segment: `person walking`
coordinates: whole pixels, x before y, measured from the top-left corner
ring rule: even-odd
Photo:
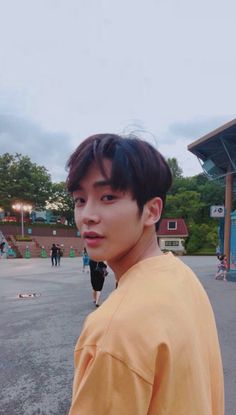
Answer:
[[[84,140],[72,154],[68,162],[67,186],[73,197],[75,205],[75,221],[91,260],[95,262],[106,261],[113,271],[118,282],[118,286],[96,311],[87,317],[75,348],[75,369],[72,400],[69,415],[121,415],[224,415],[224,388],[221,356],[214,314],[206,292],[192,270],[170,252],[164,254],[160,249],[156,234],[165,202],[172,180],[170,168],[164,158],[152,145],[137,137],[112,134],[96,134]]]
[[[82,271],[85,272],[87,266],[87,272],[89,272],[88,267],[89,269],[89,257],[86,249],[84,246],[82,257],[83,262],[83,266]]]
[[[61,258],[63,256],[63,252],[61,246],[58,244],[56,245],[57,249],[57,265],[60,266]]]
[[[6,245],[5,241],[1,241],[0,246],[0,258],[3,257],[3,256],[5,252],[5,245]]]
[[[58,256],[58,249],[56,245],[55,244],[54,242],[51,247],[50,253],[51,261],[52,266],[55,266],[53,265],[57,266]]]
[[[101,292],[103,288],[105,277],[107,274],[107,265],[103,262],[99,261],[101,262],[94,261],[90,259],[89,261],[90,273],[91,283],[93,291],[93,301],[96,307],[99,307],[99,301],[101,294]]]

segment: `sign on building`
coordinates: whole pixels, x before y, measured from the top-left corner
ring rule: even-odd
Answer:
[[[214,218],[221,218],[225,216],[225,210],[224,205],[217,205],[215,206],[211,206],[210,209],[210,216]]]

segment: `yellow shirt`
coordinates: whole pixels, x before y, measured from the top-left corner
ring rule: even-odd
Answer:
[[[224,414],[223,381],[223,373],[218,339],[213,312],[207,296],[199,281],[191,270],[170,253],[165,255],[144,260],[131,267],[120,279],[118,287],[103,304],[100,308],[88,316],[75,349],[75,371],[72,402],[69,415],[220,415]]]

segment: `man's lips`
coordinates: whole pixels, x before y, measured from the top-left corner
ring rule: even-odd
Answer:
[[[95,232],[90,231],[88,232],[84,232],[83,234],[83,238],[86,239],[102,239],[103,237],[102,235]]]
[[[82,234],[85,241],[87,247],[93,249],[91,248],[96,248],[100,246],[101,243],[104,238],[105,237],[100,234],[96,233],[97,232],[87,231],[89,232],[85,232]]]

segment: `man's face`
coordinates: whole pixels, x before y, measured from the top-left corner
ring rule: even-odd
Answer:
[[[132,255],[132,250],[138,242],[143,233],[143,221],[142,217],[139,213],[137,202],[133,199],[130,191],[113,191],[108,180],[103,176],[97,166],[93,164],[80,184],[80,188],[72,194],[75,202],[75,222],[84,240],[89,256],[95,260],[105,260],[111,265],[117,263],[130,254]],[[104,164],[108,178],[110,176],[111,162],[105,159]]]

